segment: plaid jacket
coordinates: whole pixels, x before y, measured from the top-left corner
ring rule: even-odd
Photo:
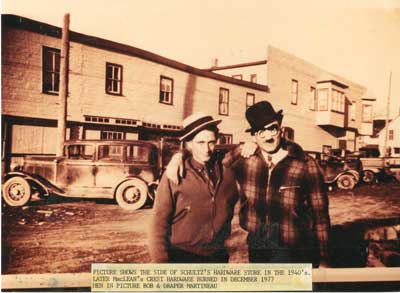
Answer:
[[[328,199],[324,184],[322,173],[314,159],[304,153],[300,146],[290,141],[283,141],[283,148],[288,151],[288,155],[274,167],[271,173],[270,183],[267,195],[268,168],[261,151],[257,149],[256,154],[246,159],[240,157],[240,147],[225,155],[224,164],[234,167],[241,189],[240,203],[241,207],[239,216],[241,227],[251,233],[255,233],[266,236],[267,242],[275,244],[279,247],[296,248],[315,246],[319,249],[321,258],[327,258],[328,235],[330,224],[328,205]]]

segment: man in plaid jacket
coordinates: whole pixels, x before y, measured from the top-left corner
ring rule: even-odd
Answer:
[[[301,147],[295,143],[282,138],[281,122],[283,117],[282,110],[275,112],[271,104],[264,100],[248,108],[246,112],[246,118],[250,125],[248,130],[254,137],[257,148],[254,155],[245,158],[240,155],[241,147],[225,155],[224,164],[231,165],[234,169],[241,188],[240,226],[248,232],[249,262],[298,262],[318,264],[326,266],[328,255],[328,238],[330,223],[328,208],[328,199],[324,184],[323,177],[317,164],[314,159],[304,153]]]
[[[231,152],[226,154],[223,163],[233,168],[241,190],[239,219],[241,227],[248,232],[247,242],[250,262],[301,263],[312,263],[321,267],[327,266],[328,250],[328,237],[330,226],[330,222],[328,210],[328,199],[320,169],[314,159],[304,153],[300,146],[283,138],[281,124],[283,116],[281,110],[276,112],[268,101],[262,101],[248,108],[246,112],[246,118],[250,125],[248,130],[254,138],[256,150],[252,148],[240,146]],[[169,178],[176,181],[176,168],[167,171]]]

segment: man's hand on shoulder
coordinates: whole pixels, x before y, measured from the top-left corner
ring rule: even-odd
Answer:
[[[174,154],[171,159],[167,167],[165,172],[169,180],[173,182],[174,184],[178,185],[180,181],[184,176],[183,154],[182,152],[177,152],[179,153]]]
[[[249,158],[250,156],[254,155],[257,148],[257,144],[255,142],[251,141],[248,141],[241,145],[241,156],[245,158]]]

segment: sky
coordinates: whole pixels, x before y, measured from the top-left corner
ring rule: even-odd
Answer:
[[[33,1],[19,0],[2,0],[2,13],[15,14],[62,27],[63,15],[70,12],[70,30],[99,37],[134,46],[200,68],[210,67],[212,58],[218,58],[220,66],[267,59],[267,45],[272,45],[314,64],[330,72],[337,74],[367,87],[369,96],[377,98],[376,114],[385,114],[389,92],[389,76],[391,71],[390,104],[391,102],[391,117],[400,113],[400,0],[337,0],[333,1],[321,0],[248,0],[244,1],[232,0],[115,0],[111,1],[101,0],[58,0],[37,0]]]

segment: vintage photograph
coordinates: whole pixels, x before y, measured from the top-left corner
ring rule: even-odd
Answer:
[[[39,1],[4,0],[1,9],[1,136],[2,174],[1,253],[2,290],[20,288],[7,281],[19,276],[87,275],[94,263],[310,263],[316,271],[326,269],[325,279],[316,280],[314,290],[343,289],[332,285],[346,282],[363,291],[400,290],[400,279],[384,279],[384,272],[400,265],[400,1],[298,1],[252,0],[243,2],[231,0],[109,1]],[[330,279],[335,269],[349,268],[350,280]],[[73,286],[72,290],[90,287],[89,279]]]

